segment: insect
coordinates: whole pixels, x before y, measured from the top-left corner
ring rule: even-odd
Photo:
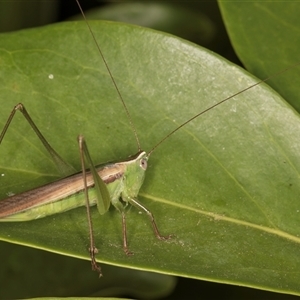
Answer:
[[[148,106],[149,106],[146,110],[144,108],[139,111],[140,116],[148,115],[151,108],[150,106],[152,105],[154,105],[153,110],[151,110],[155,112],[155,110],[159,112],[160,108],[156,108],[152,101]],[[214,132],[214,128],[210,127],[208,127],[209,125],[205,122],[208,122],[204,120],[203,124],[204,128],[205,128],[209,129],[206,131],[210,131],[211,135],[212,136],[217,133]],[[176,94],[177,93],[182,93],[182,87],[177,87],[175,83],[173,87],[175,91],[174,94],[175,96]],[[96,270],[97,268],[97,267],[94,260],[94,254],[93,245],[89,246],[92,250],[92,255],[93,265]],[[238,105],[235,102],[235,105],[231,105],[229,110],[227,111],[230,111],[230,114],[234,114],[235,112],[235,107],[232,106]],[[159,125],[160,120],[156,120],[153,124],[156,124],[156,128],[158,128],[164,130],[164,127]],[[190,109],[190,112],[193,112],[195,110],[192,106]],[[178,147],[178,148],[183,147],[180,145],[184,145],[184,143],[180,143]],[[172,84],[172,72],[170,77],[169,77],[171,81],[171,86]],[[141,94],[145,92],[147,92],[147,90],[145,90],[140,91]],[[153,129],[152,132],[155,133],[159,130],[157,130]],[[185,179],[183,177],[183,185],[187,183],[188,182],[184,182]],[[181,123],[176,120],[176,124]],[[126,253],[126,251],[127,247],[125,246],[124,248]],[[56,78],[56,76],[58,75],[54,74],[54,78]],[[223,119],[227,120],[225,115]],[[177,116],[173,118],[175,119],[179,117]],[[177,190],[181,188],[176,187]],[[170,121],[170,123],[173,123],[173,121]],[[137,78],[140,76],[136,75]],[[123,225],[123,229],[125,226],[126,225]],[[125,237],[124,240],[125,241],[126,241]],[[189,122],[190,120],[186,121]],[[89,137],[88,142],[90,139]],[[195,159],[194,157],[191,158]],[[195,172],[194,170],[191,171]],[[189,80],[191,80],[190,77]],[[213,155],[212,152],[211,155]],[[168,158],[165,159],[168,160]],[[200,170],[196,171],[199,172],[199,171]],[[126,232],[125,229],[124,232]],[[195,118],[197,117],[196,115]],[[168,154],[170,153],[169,151]]]

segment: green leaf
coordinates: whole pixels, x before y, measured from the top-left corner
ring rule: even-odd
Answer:
[[[299,59],[298,50],[300,46],[299,32],[300,24],[300,20],[298,16],[299,6],[299,1],[284,1],[272,2],[264,0],[260,1],[224,1],[220,0],[219,4],[225,24],[233,46],[237,54],[248,71],[263,79],[278,71],[296,63],[300,63]],[[283,76],[274,77],[267,83],[277,90],[293,106],[300,112],[300,86],[298,82],[300,74],[300,68],[296,68],[298,69]]]
[[[122,251],[121,216],[113,209],[103,216],[98,215],[96,208],[92,209],[93,221],[95,227],[99,261],[114,265],[219,282],[241,285],[299,295],[299,210],[300,126],[298,114],[267,85],[262,84],[215,108],[186,126],[158,147],[150,158],[145,182],[140,193],[140,201],[152,211],[162,234],[174,234],[173,239],[166,242],[155,240],[148,218],[132,208],[127,213],[129,247],[136,254],[130,258]],[[80,22],[55,25],[1,36],[0,69],[1,127],[15,103],[23,102],[34,120],[49,142],[64,158],[79,171],[80,167],[76,138],[79,133],[84,135],[95,163],[124,159],[138,151],[134,137],[119,99],[85,24]],[[107,22],[90,22],[136,127],[143,150],[150,151],[167,133],[197,113],[258,81],[239,68],[210,52],[183,40],[147,29]],[[57,171],[39,142],[20,115],[14,121],[0,149],[0,196],[2,200],[9,193],[16,193],[59,178]],[[0,239],[81,258],[88,259],[88,231],[84,207],[66,213],[24,223],[0,223]],[[291,70],[279,77],[284,78]]]

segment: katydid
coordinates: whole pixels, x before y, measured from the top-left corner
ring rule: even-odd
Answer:
[[[147,162],[151,153],[164,141],[171,135],[191,121],[224,102],[268,79],[265,79],[225,99],[210,107],[189,119],[170,133],[147,153],[141,150],[137,139],[138,149],[138,153],[128,160],[117,163],[107,165],[96,169],[90,158],[83,135],[78,137],[82,169],[82,173],[76,174],[33,190],[4,199],[0,203],[0,221],[6,222],[11,221],[21,221],[30,220],[65,211],[80,206],[86,205],[90,229],[90,251],[92,263],[92,268],[101,274],[101,271],[95,260],[95,254],[97,250],[94,243],[93,233],[89,207],[96,204],[100,214],[106,213],[111,202],[121,213],[122,217],[123,239],[123,247],[126,254],[131,254],[128,248],[126,229],[125,208],[128,203],[147,213],[151,221],[156,237],[163,240],[167,240],[171,236],[163,236],[159,232],[151,212],[135,199],[143,182],[144,176],[147,166]],[[64,172],[69,173],[70,169],[53,148],[49,145],[32,120],[22,104],[18,104],[13,110],[0,136],[0,144],[12,119],[17,109],[21,111],[52,157],[54,161]],[[71,195],[80,191],[85,194],[80,203],[72,201]],[[114,83],[116,90],[121,95],[114,81],[114,77],[110,74],[111,79]],[[135,128],[132,124],[133,132],[137,136]],[[97,43],[96,44],[101,55],[103,55]],[[52,211],[47,208],[47,204],[52,207]],[[86,167],[90,170],[86,173]],[[125,110],[129,112],[124,104]],[[66,192],[66,185],[68,189]]]

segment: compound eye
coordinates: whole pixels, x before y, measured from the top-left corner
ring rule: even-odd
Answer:
[[[147,169],[147,159],[143,158],[142,160],[141,158],[140,164],[141,168],[145,170]]]

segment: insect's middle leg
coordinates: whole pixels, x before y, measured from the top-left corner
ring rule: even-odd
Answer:
[[[145,212],[148,216],[150,219],[153,229],[155,236],[160,240],[167,240],[171,238],[172,236],[173,235],[169,235],[165,236],[161,235],[156,224],[153,214],[143,205],[137,200],[132,198],[129,201],[129,203],[136,207],[141,211]]]

